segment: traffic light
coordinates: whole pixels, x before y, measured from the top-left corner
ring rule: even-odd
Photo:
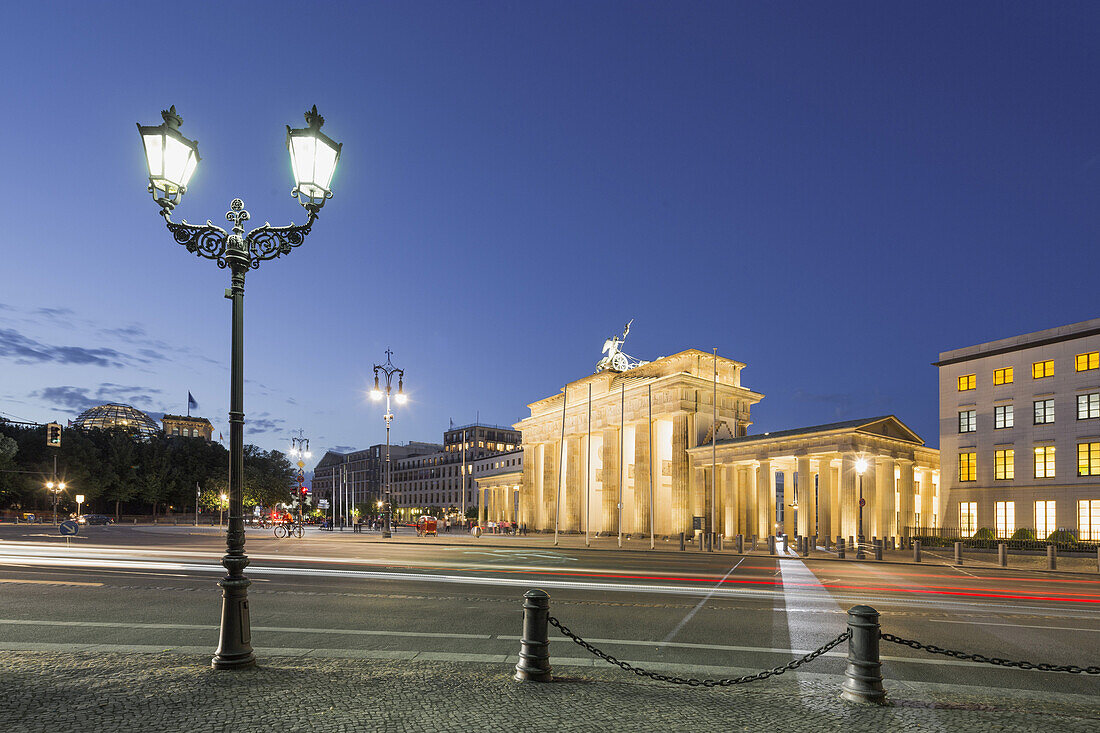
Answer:
[[[61,438],[62,426],[57,423],[50,423],[46,425],[47,431],[47,445],[51,447],[61,447]]]
[[[300,492],[303,497],[305,497],[308,493],[308,488],[304,486],[300,486]]]

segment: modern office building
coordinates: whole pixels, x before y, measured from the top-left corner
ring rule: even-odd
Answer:
[[[381,497],[387,448],[386,444],[380,444],[346,454],[328,450],[315,467],[311,485],[314,496],[318,498],[328,498],[334,505],[345,500],[353,507],[357,504],[375,502]],[[438,453],[444,448],[439,444],[412,441],[406,444],[388,446],[392,468],[401,460],[413,456]]]
[[[165,414],[162,419],[163,430],[166,436],[195,437],[200,437],[209,442],[212,438],[213,427],[208,419],[201,417],[184,416]]]
[[[501,455],[514,453],[520,447],[521,435],[519,431],[509,427],[477,423],[454,427],[445,431],[443,449],[436,453],[411,456],[398,460],[393,469],[391,496],[399,507],[428,509],[435,508],[451,514],[460,514],[478,506],[478,494],[475,481],[476,476],[488,466],[507,460],[520,460],[514,456],[502,460]]]
[[[1010,537],[1019,529],[1029,529],[1040,539],[1059,529],[1071,530],[1078,539],[1100,540],[1100,318],[944,352],[934,364],[939,368],[940,448],[944,466],[943,490],[944,524],[969,535],[981,528],[992,529],[998,537]]]

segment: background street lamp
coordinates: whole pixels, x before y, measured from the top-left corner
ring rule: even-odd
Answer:
[[[81,517],[81,505],[84,503],[85,497],[83,494],[78,494],[74,497],[77,504],[77,518]]]
[[[325,201],[333,195],[329,187],[342,148],[319,130],[324,123],[315,106],[305,115],[307,128],[287,130],[286,144],[290,155],[295,185],[291,193],[309,213],[306,224],[274,227],[266,223],[246,234],[242,224],[250,218],[242,200],[234,197],[225,218],[233,224],[231,235],[208,220],[204,226],[173,222],[169,217],[174,207],[180,203],[200,159],[196,143],[178,132],[183,120],[173,107],[162,112],[163,124],[154,126],[137,125],[145,149],[149,178],[148,188],[176,242],[199,256],[214,260],[220,268],[231,269],[231,287],[225,291],[225,297],[232,300],[232,322],[230,411],[229,521],[227,531],[227,552],[221,561],[228,573],[219,583],[223,590],[219,645],[211,664],[216,670],[254,666],[247,597],[248,580],[243,573],[249,562],[244,552],[245,539],[242,512],[243,482],[243,296],[246,271],[259,267],[260,262],[280,257],[303,243]]]
[[[385,375],[385,388],[386,410],[384,417],[386,428],[385,500],[385,513],[382,538],[391,538],[391,517],[392,509],[390,501],[391,468],[390,457],[390,425],[393,418],[390,402],[392,376],[396,373],[399,377],[398,391],[394,398],[398,404],[404,404],[407,398],[403,391],[403,381],[404,371],[392,364],[392,350],[386,349],[387,363],[374,366],[375,383],[371,393],[371,398],[376,401],[381,400],[383,396],[379,383],[379,371]]]
[[[291,437],[292,445],[289,451],[289,456],[297,459],[297,464],[298,470],[296,476],[298,483],[297,493],[298,519],[298,525],[302,527],[302,508],[306,500],[307,490],[304,484],[304,460],[311,458],[312,454],[309,450],[309,439],[302,437],[303,431],[299,429],[299,437]]]
[[[225,493],[221,493],[219,496],[219,527],[223,526],[224,518],[224,511],[226,507],[226,503],[229,496]]]
[[[46,487],[53,495],[53,523],[57,525],[57,505],[60,493],[65,490],[66,486],[65,482],[59,482],[52,480],[46,482]]]
[[[864,536],[863,531],[863,512],[864,502],[862,486],[863,474],[868,466],[867,460],[860,458],[856,462],[855,467],[859,477],[858,522],[857,559],[862,559],[865,557],[863,547]]]

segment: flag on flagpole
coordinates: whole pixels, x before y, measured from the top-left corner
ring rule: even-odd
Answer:
[[[219,442],[223,442],[224,439],[222,434],[223,433],[219,432]]]
[[[197,410],[198,406],[197,402],[188,390],[188,416],[190,416],[190,410],[193,408]]]

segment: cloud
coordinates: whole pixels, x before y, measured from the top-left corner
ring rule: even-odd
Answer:
[[[341,453],[348,453],[353,452],[357,450],[357,448],[353,446],[337,445],[339,446],[333,446],[325,450]]]
[[[78,346],[44,344],[28,337],[13,329],[0,329],[0,357],[10,358],[23,365],[52,362],[87,366],[124,367],[136,362],[147,363],[155,356],[159,359],[163,359],[161,355],[147,355],[143,358],[131,356],[112,348],[89,348]]]
[[[29,396],[45,401],[55,408],[61,408],[78,413],[90,407],[109,402],[115,402],[139,406],[152,404],[155,399],[152,395],[162,393],[159,389],[122,385],[111,383],[101,383],[94,393],[89,388],[70,386],[48,387],[33,393]],[[163,416],[163,412],[153,412],[140,408],[156,420]]]
[[[251,433],[263,433],[283,430],[285,425],[285,420],[278,418],[272,418],[268,412],[260,412],[255,417],[247,418],[247,431]]]

